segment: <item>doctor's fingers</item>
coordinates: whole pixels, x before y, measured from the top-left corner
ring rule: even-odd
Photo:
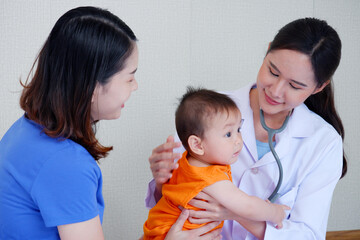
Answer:
[[[150,163],[150,167],[153,174],[153,176],[156,172],[160,172],[170,173],[172,170],[178,168],[178,163],[172,161],[174,160],[160,160],[162,161],[152,162]]]
[[[181,156],[181,154],[180,153],[166,152],[162,152],[160,153],[154,154],[149,157],[149,162],[151,167],[153,166],[151,165],[156,165],[161,164],[158,166],[163,166],[165,162],[165,164],[170,164],[174,163],[174,160],[180,158]]]
[[[167,182],[171,177],[171,172],[170,174],[162,176],[156,175],[153,174],[153,177],[157,185],[158,184],[163,184]]]
[[[215,201],[208,201],[199,200],[195,198],[191,199],[189,202],[190,206],[191,205],[198,208],[203,209],[210,212],[218,212],[222,210],[223,206],[218,203]]]
[[[171,178],[172,174],[170,170],[168,169],[161,169],[161,170],[153,172],[153,176],[155,181],[157,184],[161,184],[165,183]]]
[[[170,141],[172,142],[167,142],[160,145],[153,149],[152,154],[152,155],[156,155],[157,153],[168,152],[173,152],[171,151],[175,148],[177,148],[181,146],[181,142],[176,142]]]
[[[220,221],[225,220],[220,211],[216,212],[204,210],[200,210],[196,211],[194,210],[190,210],[189,219],[190,222],[196,224],[200,224],[213,221]]]
[[[199,218],[189,217],[188,219],[190,223],[195,224],[201,224],[211,222],[215,220],[208,218]]]
[[[209,195],[206,193],[201,191],[201,192],[198,193],[194,198],[194,199],[205,200],[209,202],[213,201],[215,199],[213,198]]]
[[[221,232],[221,228],[208,232],[220,224],[222,222],[211,222],[202,227],[197,229],[191,230],[189,231],[196,231],[196,235],[201,237],[198,238],[198,239],[203,240],[218,240],[222,239]],[[192,239],[191,237],[190,239]]]

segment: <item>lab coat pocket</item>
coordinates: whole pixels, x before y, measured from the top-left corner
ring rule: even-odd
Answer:
[[[298,187],[293,187],[288,191],[280,196],[275,203],[282,204],[289,206],[291,208],[292,208],[295,202],[298,190]]]

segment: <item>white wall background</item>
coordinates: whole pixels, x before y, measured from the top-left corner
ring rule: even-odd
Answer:
[[[151,178],[148,161],[152,148],[163,142],[169,134],[174,133],[174,111],[178,98],[183,94],[187,85],[202,86],[216,90],[229,90],[238,88],[255,79],[268,45],[280,27],[297,18],[310,16],[324,19],[338,31],[343,43],[343,52],[341,64],[334,77],[335,85],[336,103],[346,129],[345,150],[349,160],[349,170],[347,176],[338,183],[335,193],[328,226],[328,230],[339,230],[360,229],[360,160],[360,152],[358,147],[360,110],[359,96],[360,88],[360,0],[275,0],[271,1],[261,0],[238,1],[234,0],[111,0],[73,0],[51,1],[0,0],[0,139],[15,120],[23,114],[18,103],[21,88],[19,82],[19,78],[25,79],[38,52],[56,21],[63,13],[72,8],[83,5],[91,5],[106,8],[121,18],[133,29],[139,40],[140,61],[137,76],[139,87],[126,106],[121,118],[115,121],[104,121],[100,123],[98,135],[102,143],[114,146],[114,150],[107,159],[102,160],[100,165],[103,172],[106,207],[103,225],[106,239],[135,239],[141,235],[143,222],[147,219],[147,211],[143,204],[148,182]]]

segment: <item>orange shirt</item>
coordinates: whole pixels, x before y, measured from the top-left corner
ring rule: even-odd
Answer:
[[[200,210],[188,204],[189,201],[193,198],[204,188],[216,182],[223,180],[228,180],[232,181],[231,173],[231,169],[229,165],[213,165],[206,167],[197,167],[189,165],[186,157],[188,152],[186,150],[179,161],[179,167],[173,171],[171,179],[167,183],[163,184],[162,191],[163,196],[159,201],[149,212],[148,218],[143,227],[144,231],[144,240],[153,239],[164,239],[171,226],[175,223],[181,212],[181,210],[177,207],[180,206],[189,209]],[[184,225],[183,230],[188,230],[198,228],[206,224],[192,224],[187,220]],[[216,227],[217,228],[222,227],[223,223]]]

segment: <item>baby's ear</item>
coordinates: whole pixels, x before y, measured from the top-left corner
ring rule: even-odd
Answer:
[[[197,137],[199,136],[191,135],[188,139],[188,143],[190,150],[194,153],[198,155],[204,155],[204,150],[202,144],[201,138]]]

